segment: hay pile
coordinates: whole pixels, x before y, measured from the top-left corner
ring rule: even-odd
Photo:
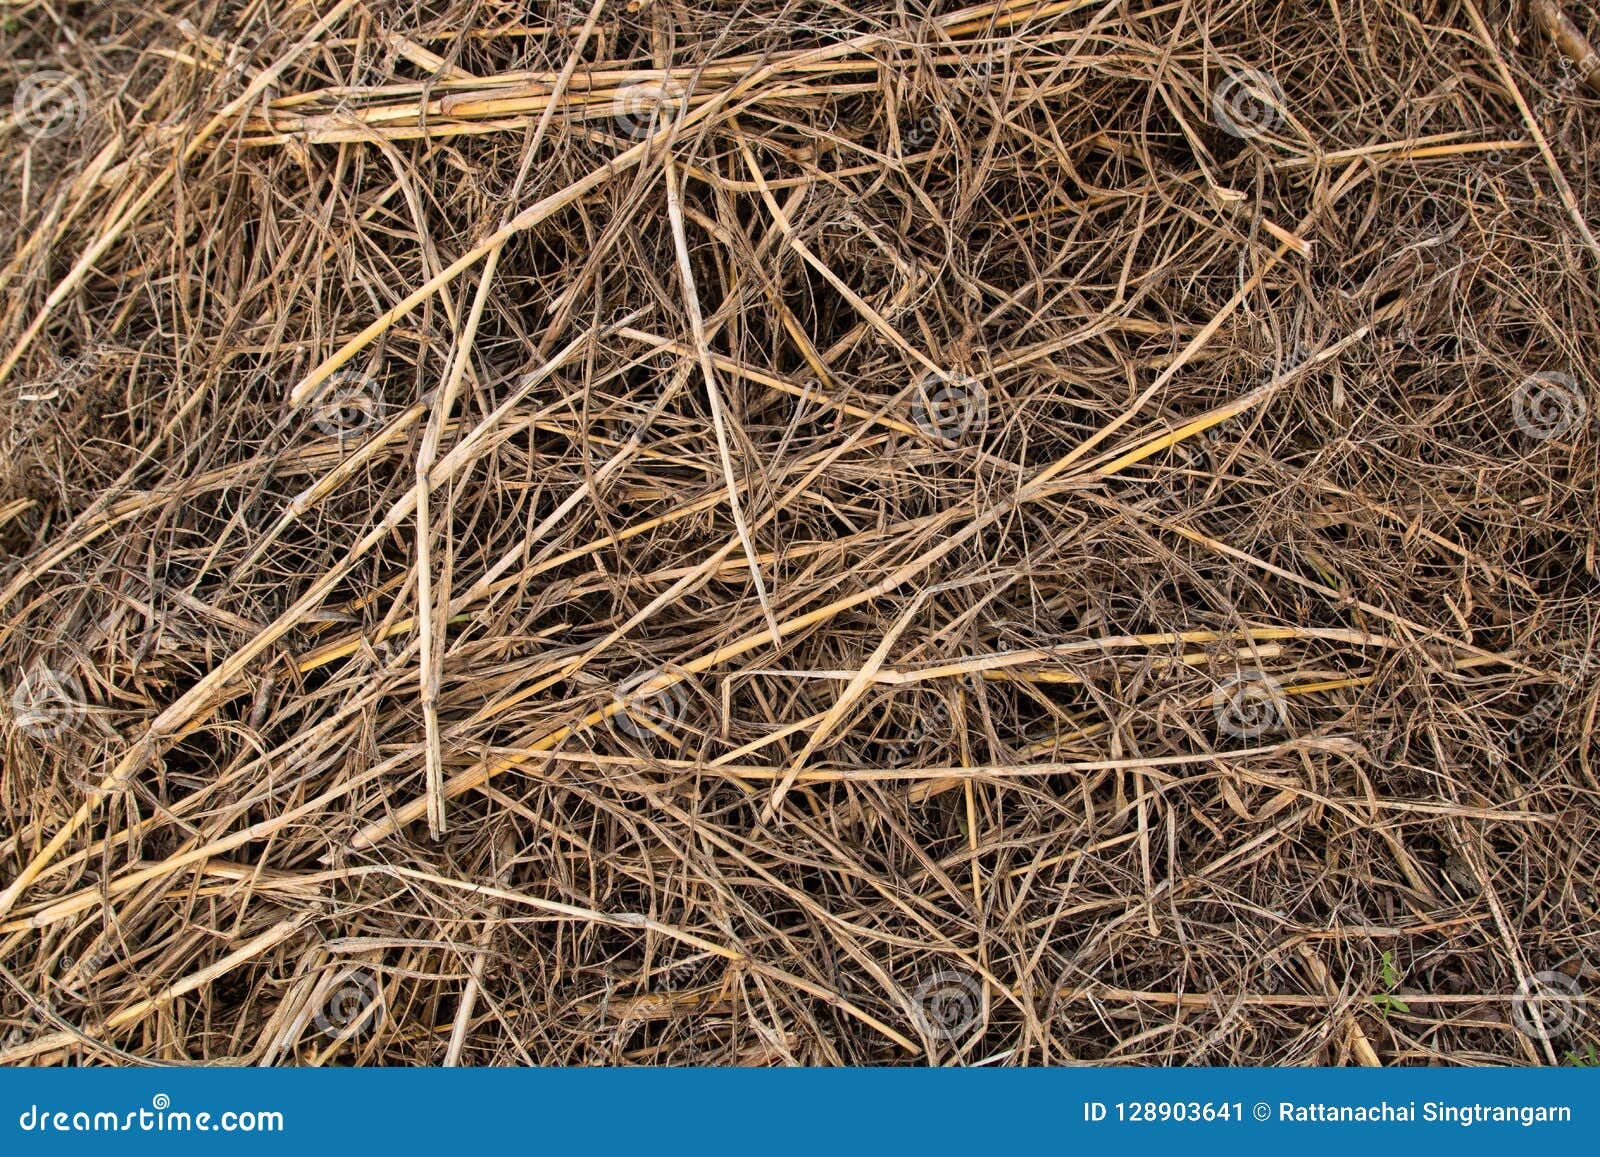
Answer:
[[[4,9],[0,466],[0,1062],[25,1063],[1576,1063],[1593,1057],[1600,962],[1600,791],[1593,737],[1600,682],[1596,243],[1589,7],[1459,0],[919,3],[685,0],[377,5],[360,0],[11,4]]]

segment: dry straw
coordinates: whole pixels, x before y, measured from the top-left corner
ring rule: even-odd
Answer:
[[[373,3],[95,4],[81,13],[7,0],[0,82],[0,553],[0,1062],[517,1063],[1559,1063],[1588,1055],[1600,955],[1597,602],[1596,246],[1590,178],[1595,28],[1582,5],[1384,0],[1343,10],[1242,0],[843,5],[812,0],[429,4],[405,15]]]

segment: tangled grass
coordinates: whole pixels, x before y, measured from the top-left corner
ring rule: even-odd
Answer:
[[[1587,6],[1454,0],[926,3],[689,0],[373,5],[361,1],[59,4],[6,0],[0,85],[0,440],[0,1060],[9,1063],[586,1064],[1573,1063],[1600,1038],[1581,996],[1600,980],[1595,717],[1600,698],[1600,407],[1587,373],[1600,349],[1590,134],[1600,116]]]

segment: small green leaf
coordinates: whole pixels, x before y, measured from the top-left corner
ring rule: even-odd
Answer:
[[[1600,1067],[1600,1055],[1593,1044],[1588,1044],[1581,1053],[1576,1049],[1568,1051],[1565,1058],[1569,1064],[1575,1067]]]
[[[1371,997],[1373,1003],[1383,1016],[1387,1017],[1391,1012],[1409,1013],[1409,1006],[1404,1000],[1389,993],[1378,993]]]
[[[1393,990],[1399,983],[1401,976],[1394,963],[1394,955],[1392,950],[1387,950],[1382,953],[1380,971],[1383,987],[1387,990]]]

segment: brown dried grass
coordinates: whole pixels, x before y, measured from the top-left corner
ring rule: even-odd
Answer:
[[[1241,0],[895,5],[792,0],[423,5],[106,3],[77,10],[6,0],[1,94],[57,69],[54,134],[16,110],[1,128],[0,675],[6,688],[0,785],[0,1061],[15,1063],[1563,1063],[1597,1041],[1593,1013],[1548,1042],[1516,1030],[1518,984],[1550,972],[1593,990],[1597,972],[1597,403],[1585,375],[1599,344],[1588,134],[1600,110],[1545,34],[1553,6],[1369,0],[1332,9]],[[967,428],[929,428],[927,392],[984,399]],[[1525,405],[1530,384],[1586,416],[1557,431]],[[1567,3],[1558,46],[1597,30],[1587,7]],[[1282,105],[1237,97],[1248,69],[1281,87]]]

